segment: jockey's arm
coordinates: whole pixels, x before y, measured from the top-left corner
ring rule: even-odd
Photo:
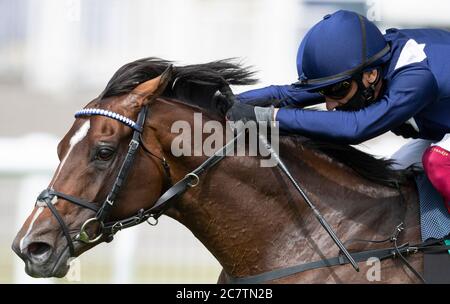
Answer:
[[[304,107],[321,103],[325,102],[324,97],[317,93],[311,93],[299,90],[292,85],[272,85],[264,88],[247,91],[240,94],[236,95],[237,99],[242,103],[250,103],[254,104],[259,102],[263,103],[273,99],[277,100],[281,100],[279,107],[284,107],[289,105],[293,105],[299,107]]]
[[[371,105],[358,111],[351,112],[339,111],[315,111],[304,109],[282,108],[277,111],[275,117],[279,124],[280,129],[292,133],[298,133],[309,137],[349,144],[357,144],[382,134],[406,121],[422,110],[425,106],[438,98],[438,86],[434,76],[427,66],[420,64],[406,66],[397,70],[388,84],[385,95]]]

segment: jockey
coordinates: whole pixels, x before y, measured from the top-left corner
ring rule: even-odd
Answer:
[[[407,138],[414,138],[411,143],[401,148],[398,154],[407,158],[416,155],[417,164],[421,162],[430,181],[442,195],[450,213],[450,32],[434,29],[389,29],[384,36],[375,25],[364,17],[354,12],[341,10],[325,17],[308,31],[300,45],[297,56],[297,67],[299,81],[290,85],[271,86],[242,93],[236,96],[238,101],[227,111],[227,119],[233,121],[276,121],[282,131],[301,134],[309,137],[349,144],[357,144],[390,131]],[[282,100],[277,108],[253,106],[272,99]],[[324,102],[328,111],[308,110],[303,107]]]

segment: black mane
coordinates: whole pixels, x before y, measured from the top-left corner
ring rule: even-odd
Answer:
[[[301,143],[304,147],[319,151],[345,165],[351,168],[359,175],[366,179],[378,184],[394,188],[398,188],[399,186],[406,185],[410,182],[417,170],[416,166],[412,166],[406,169],[400,170],[394,170],[393,168],[394,160],[382,158],[377,158],[372,155],[357,149],[349,145],[327,142],[303,138],[302,143]]]
[[[173,77],[162,96],[171,98],[175,98],[186,103],[208,110],[214,114],[223,110],[220,105],[211,105],[211,99],[215,92],[225,86],[234,85],[248,85],[256,83],[256,79],[252,78],[254,72],[250,71],[250,67],[243,67],[238,63],[234,63],[235,59],[231,58],[202,64],[189,65],[183,66],[174,66],[173,71]],[[116,96],[129,93],[139,84],[158,76],[173,62],[155,57],[150,57],[137,60],[126,64],[117,70],[100,96],[100,99],[112,96]]]
[[[164,97],[175,98],[189,104],[214,113],[224,112],[220,105],[211,102],[214,93],[225,86],[232,85],[247,85],[255,83],[256,79],[252,78],[254,73],[248,68],[232,62],[232,58],[203,64],[180,66],[175,66],[173,70],[174,75],[163,95]],[[296,143],[321,152],[351,168],[358,174],[367,179],[381,185],[396,187],[407,183],[414,172],[415,168],[400,171],[392,169],[393,160],[378,159],[349,145],[339,144],[309,139],[301,136],[284,136]],[[100,99],[129,93],[139,84],[160,75],[172,62],[170,61],[152,57],[137,60],[124,65],[114,74],[101,94]]]

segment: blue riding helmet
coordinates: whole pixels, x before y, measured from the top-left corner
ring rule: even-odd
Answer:
[[[297,55],[297,69],[299,77],[299,81],[294,84],[295,86],[308,91],[314,91],[327,86],[349,79],[354,75],[387,62],[390,58],[390,47],[377,27],[365,17],[356,13],[344,10],[340,10],[330,15],[327,15],[307,32],[299,47]]]

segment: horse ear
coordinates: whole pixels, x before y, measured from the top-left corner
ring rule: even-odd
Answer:
[[[150,101],[159,96],[163,93],[167,85],[172,78],[173,70],[173,66],[169,65],[163,73],[159,76],[155,78],[149,80],[138,85],[131,93],[138,95],[138,102],[141,107],[149,103]]]

